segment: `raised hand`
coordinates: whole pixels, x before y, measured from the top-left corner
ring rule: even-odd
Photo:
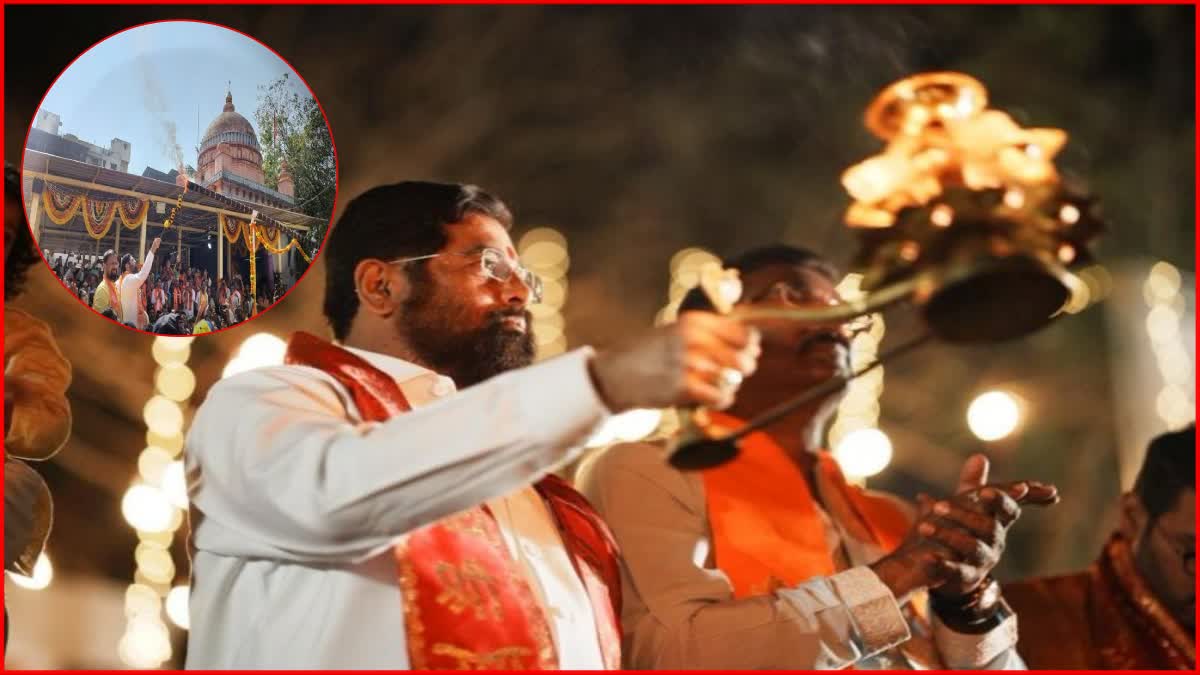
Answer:
[[[591,364],[591,373],[598,392],[608,407],[615,412],[642,407],[650,408],[696,405],[720,408],[731,404],[740,380],[754,371],[760,351],[758,333],[734,319],[706,312],[683,312],[675,324],[662,327],[646,335],[614,348],[597,353]]]
[[[872,566],[881,580],[899,596],[924,585],[943,598],[955,598],[968,595],[979,588],[999,561],[1004,550],[1007,531],[1019,517],[1021,505],[1050,505],[1058,502],[1057,488],[1035,481],[1021,481],[1005,484],[988,485],[988,460],[982,455],[973,455],[964,464],[954,497],[937,501],[923,494],[918,497],[918,519],[908,536],[898,549]]]

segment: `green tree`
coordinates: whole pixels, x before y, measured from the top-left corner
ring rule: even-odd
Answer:
[[[255,113],[263,155],[264,178],[267,186],[277,190],[281,161],[286,159],[295,186],[295,211],[320,219],[321,223],[308,231],[299,241],[309,255],[314,255],[322,242],[333,210],[336,179],[336,163],[330,131],[319,106],[311,95],[298,93],[285,72],[269,84],[259,86],[258,104]]]

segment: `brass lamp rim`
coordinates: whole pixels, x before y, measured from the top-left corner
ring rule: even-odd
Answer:
[[[904,128],[913,108],[919,106],[926,108],[928,121],[966,118],[979,114],[987,108],[988,98],[986,89],[980,81],[966,74],[950,71],[937,71],[917,74],[893,83],[879,93],[867,108],[864,119],[866,127],[875,135],[886,142],[905,132]]]
[[[730,315],[750,323],[759,320],[789,320],[801,322],[822,323],[850,320],[864,315],[881,311],[896,303],[909,300],[920,307],[941,288],[1011,264],[1018,258],[1024,258],[1035,263],[1045,273],[1061,283],[1070,291],[1082,283],[1071,271],[1047,254],[1040,251],[1025,251],[1007,256],[984,256],[968,262],[950,263],[904,277],[868,292],[861,298],[836,306],[783,308],[777,307],[735,307]]]

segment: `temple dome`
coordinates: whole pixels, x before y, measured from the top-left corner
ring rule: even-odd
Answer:
[[[220,142],[226,142],[241,143],[259,150],[257,135],[250,121],[240,114],[236,112],[232,100],[232,94],[228,92],[223,110],[207,127],[201,140],[201,149],[205,149]]]

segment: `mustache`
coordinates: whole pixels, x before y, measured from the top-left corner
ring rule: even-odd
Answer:
[[[527,326],[532,326],[532,314],[528,310],[512,308],[512,309],[497,310],[491,313],[488,318],[488,324],[491,325],[499,324],[503,319],[512,317],[519,318],[524,318]]]

